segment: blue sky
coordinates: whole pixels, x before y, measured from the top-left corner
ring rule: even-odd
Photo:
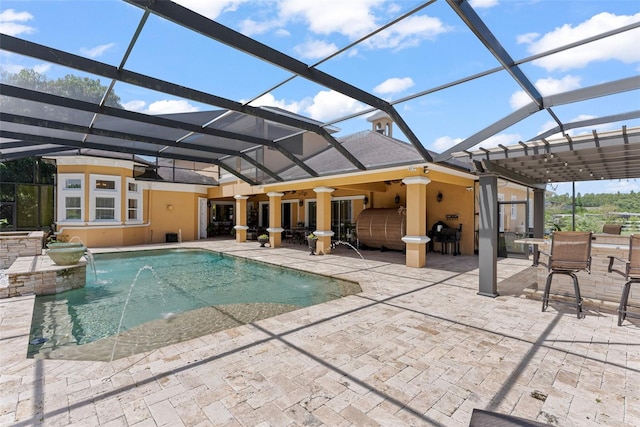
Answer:
[[[341,119],[366,110],[368,106],[298,77],[275,90],[269,90],[290,77],[288,72],[151,15],[124,68],[245,103],[268,91],[252,104],[273,105],[325,122],[337,121],[338,137],[369,128],[366,114],[346,120]],[[444,0],[439,0],[379,34],[323,63],[318,68],[390,102],[395,102],[498,66],[497,61],[481,44]],[[425,2],[421,1],[351,0],[218,0],[182,0],[178,3],[310,65],[321,61],[340,49]],[[1,32],[118,66],[142,16],[142,10],[119,0],[16,1],[4,0],[0,3]],[[474,0],[469,3],[516,61],[579,39],[640,21],[640,1],[628,0]],[[503,71],[396,104],[394,105],[425,147],[439,153],[495,122],[529,101],[513,78]],[[640,74],[640,28],[522,65],[522,71],[544,96]],[[117,82],[114,89],[127,109],[153,114],[214,109],[215,107]],[[640,109],[640,94],[636,91],[553,108],[562,120],[571,121]],[[540,111],[482,143],[483,148],[529,140],[554,125],[551,115]],[[13,72],[30,67],[52,78],[83,73],[0,51],[0,68]],[[640,181],[576,183],[579,192],[640,191]],[[623,125],[640,127],[640,119],[575,130],[571,134],[614,129]],[[571,192],[571,184],[558,184],[556,192]],[[396,128],[395,137],[407,140]]]

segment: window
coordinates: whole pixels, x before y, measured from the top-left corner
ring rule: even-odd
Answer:
[[[58,222],[78,222],[84,220],[84,174],[60,174],[58,178],[59,188],[57,198],[58,202],[57,213]]]
[[[82,197],[65,197],[65,220],[82,220]]]
[[[96,197],[95,202],[96,209],[95,210],[95,220],[115,220],[115,199],[112,197]]]
[[[142,193],[139,184],[132,179],[127,177],[127,190],[126,199],[127,203],[126,222],[138,222],[142,221]]]
[[[82,187],[82,180],[78,178],[70,178],[65,180],[65,189],[81,189]]]
[[[109,222],[120,221],[121,214],[120,213],[121,200],[120,187],[121,178],[119,176],[97,175],[91,175],[91,191],[90,195],[91,203],[91,211],[90,220],[93,222]]]

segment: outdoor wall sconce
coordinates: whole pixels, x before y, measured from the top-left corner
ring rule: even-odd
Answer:
[[[470,186],[468,187],[466,187],[466,191],[470,192],[473,191],[474,188]]]
[[[174,205],[170,204],[167,205],[167,210],[172,211],[174,210]]]
[[[437,202],[441,202],[443,198],[443,196],[441,192],[438,192],[437,196],[436,197]]]
[[[429,172],[428,166],[424,166],[423,168],[423,172],[424,174],[428,174]]]
[[[365,196],[363,200],[363,204],[366,205],[368,204],[369,200],[367,196]]]
[[[400,202],[400,198],[399,194],[396,194],[395,198],[394,199],[395,204],[399,204]]]
[[[299,200],[298,204],[301,208],[303,206],[304,202],[303,200]]]

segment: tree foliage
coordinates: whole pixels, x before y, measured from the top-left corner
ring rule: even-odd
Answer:
[[[31,69],[23,69],[17,73],[2,72],[1,78],[3,82],[12,85],[41,92],[52,94],[95,103],[99,103],[102,99],[108,88],[102,85],[99,79],[83,78],[69,74],[64,77],[53,80],[49,80],[46,76]],[[106,100],[105,105],[118,108],[122,108],[119,97],[112,90]]]

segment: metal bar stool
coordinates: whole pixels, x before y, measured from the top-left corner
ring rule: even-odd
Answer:
[[[618,310],[618,326],[621,326],[627,315],[635,317],[640,317],[639,313],[632,313],[628,311],[628,300],[632,283],[640,283],[640,235],[631,235],[629,242],[629,258],[626,260],[613,256],[609,256],[609,263],[608,272],[615,272],[624,276],[627,281],[624,286]],[[622,262],[625,266],[624,270],[614,269],[614,260]]]
[[[591,260],[591,248],[592,232],[554,232],[552,240],[551,250],[548,263],[549,274],[546,281],[542,304],[542,312],[546,311],[549,303],[550,288],[552,280],[554,274],[569,275],[573,280],[575,296],[575,304],[578,318],[582,318],[582,299],[579,286],[578,279],[575,273],[579,271],[585,271],[590,274]]]

